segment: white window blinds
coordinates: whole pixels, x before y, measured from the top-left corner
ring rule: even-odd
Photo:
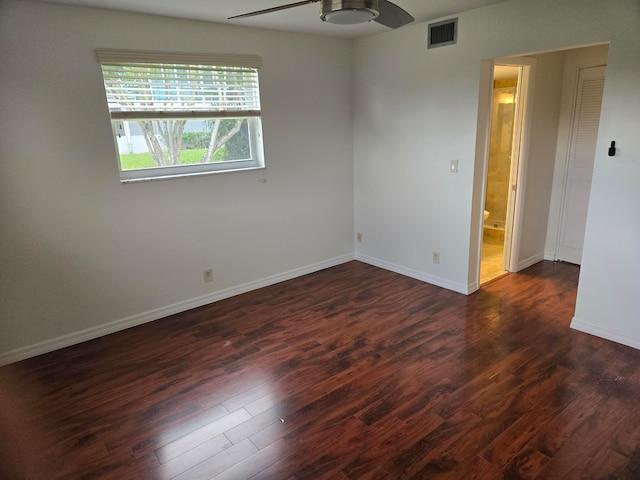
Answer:
[[[102,68],[107,99],[112,119],[236,117],[260,116],[260,102],[258,78],[259,57],[250,55],[209,55],[155,52],[137,52],[117,50],[97,50],[97,56]]]

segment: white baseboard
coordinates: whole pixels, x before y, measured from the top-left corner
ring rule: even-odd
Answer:
[[[518,262],[518,271],[520,271],[531,266],[544,260],[545,260],[545,256],[544,253],[539,253]]]
[[[356,253],[355,259],[362,262],[412,278],[450,290],[467,295],[471,292],[468,285],[454,282],[435,276],[399,265],[365,255]]]
[[[347,254],[303,267],[260,279],[240,285],[169,305],[104,324],[17,349],[8,352],[0,353],[0,366],[12,363],[90,340],[162,318],[244,293],[338,265],[354,260],[354,254]]]
[[[574,317],[572,320],[570,327],[575,330],[590,334],[602,338],[634,348],[640,349],[640,332],[629,332],[608,328],[604,328],[600,325],[596,325]]]

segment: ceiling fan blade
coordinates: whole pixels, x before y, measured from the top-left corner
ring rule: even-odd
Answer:
[[[400,7],[386,0],[379,0],[379,16],[372,21],[374,21],[390,28],[398,28],[414,21],[414,18],[407,12]]]
[[[321,0],[306,0],[297,2],[261,10],[239,15],[228,17],[228,19],[233,19],[250,17],[264,14],[278,11],[296,7],[308,4],[315,3],[319,2]]]

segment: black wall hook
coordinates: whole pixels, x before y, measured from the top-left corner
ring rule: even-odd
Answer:
[[[612,140],[611,145],[608,151],[608,155],[611,156],[615,156],[616,152],[615,141],[613,141]]]

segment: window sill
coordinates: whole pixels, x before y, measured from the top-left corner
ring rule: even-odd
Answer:
[[[189,177],[196,177],[228,173],[247,171],[264,170],[266,166],[260,166],[256,167],[251,167],[234,169],[218,170],[207,171],[203,172],[183,173],[171,175],[166,175],[150,176],[142,178],[120,179],[121,184],[129,184],[145,182],[157,181]]]

